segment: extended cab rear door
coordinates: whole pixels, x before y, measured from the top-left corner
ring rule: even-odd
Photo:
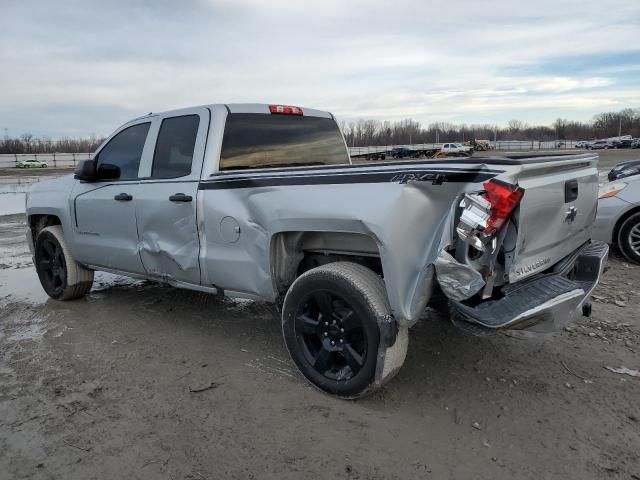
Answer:
[[[151,134],[154,139],[153,154],[141,165],[139,190],[135,204],[140,256],[147,274],[176,283],[200,284],[199,245],[197,218],[197,193],[202,167],[211,112],[206,108],[202,107],[171,112],[158,117]]]

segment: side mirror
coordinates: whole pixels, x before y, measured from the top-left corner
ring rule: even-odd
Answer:
[[[74,172],[76,179],[87,182],[94,182],[100,180],[112,180],[120,178],[121,172],[120,168],[116,165],[103,163],[98,167],[96,158],[90,160],[86,160],[79,163]]]
[[[111,180],[120,178],[121,173],[121,169],[117,166],[112,164],[103,163],[98,167],[97,171],[97,175],[100,180]]]
[[[83,181],[91,182],[97,180],[98,178],[96,167],[97,160],[95,159],[81,161],[76,167],[74,173],[74,178]]]

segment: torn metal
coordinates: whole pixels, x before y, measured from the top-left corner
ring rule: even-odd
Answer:
[[[485,286],[485,282],[481,274],[470,266],[459,262],[446,251],[441,250],[434,263],[438,282],[442,290],[448,298],[460,301],[468,299],[475,295]]]
[[[460,204],[463,209],[456,231],[460,239],[468,243],[478,250],[485,251],[485,246],[479,236],[486,228],[491,212],[491,203],[481,195],[477,194],[466,194]]]

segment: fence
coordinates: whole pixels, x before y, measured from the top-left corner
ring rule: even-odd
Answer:
[[[510,140],[500,140],[498,141],[489,141],[491,148],[495,150],[514,151],[562,150],[574,150],[578,141],[574,140],[538,141]],[[412,150],[436,150],[441,148],[444,143],[423,143],[419,144],[391,145],[356,147],[349,147],[351,157],[364,156],[385,152],[389,152],[394,148],[406,148]]]
[[[78,162],[91,158],[92,154],[90,153],[47,153],[45,154],[0,154],[0,168],[7,168],[16,166],[18,162],[28,160],[34,160],[46,163],[48,167],[65,168],[72,168],[76,166]]]
[[[15,167],[19,161],[34,160],[46,163],[47,167],[64,168],[73,168],[81,161],[92,158],[92,153],[51,153],[39,154],[0,154],[0,168],[6,168]],[[574,149],[577,141],[571,140],[547,141],[527,141],[511,140],[501,141],[490,141],[491,148],[497,150],[518,151],[566,149]],[[349,148],[351,156],[355,157],[390,151],[394,148],[408,148],[414,150],[440,149],[443,143],[423,143],[423,144],[353,147]]]

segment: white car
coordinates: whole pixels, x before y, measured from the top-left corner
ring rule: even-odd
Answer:
[[[47,164],[44,162],[39,161],[34,159],[30,159],[26,160],[22,160],[17,162],[16,164],[16,168],[46,168]]]

